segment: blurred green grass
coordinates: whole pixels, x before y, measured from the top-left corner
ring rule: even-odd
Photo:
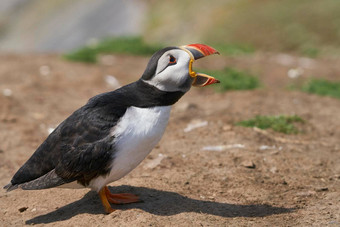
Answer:
[[[216,91],[220,92],[224,92],[230,90],[252,90],[260,87],[260,82],[258,78],[248,72],[239,70],[234,68],[227,67],[222,70],[209,70],[201,69],[197,72],[201,72],[212,76],[216,78],[220,81],[220,83],[215,85],[215,87]]]
[[[312,79],[308,81],[302,86],[301,90],[305,92],[319,95],[324,96],[329,96],[334,97],[340,99],[340,82],[336,82],[330,81],[323,79]]]
[[[65,55],[67,59],[76,61],[95,62],[97,53],[117,53],[139,55],[150,55],[160,48],[170,45],[181,45],[191,43],[206,43],[216,48],[224,55],[233,55],[250,54],[256,51],[286,52],[315,58],[324,55],[340,55],[340,7],[339,0],[312,1],[308,0],[263,0],[253,1],[249,0],[229,1],[212,0],[210,1],[198,0],[194,2],[187,0],[175,0],[163,2],[153,2],[150,7],[142,37],[106,39],[94,47],[88,46]],[[160,43],[165,45],[154,45],[152,43]]]
[[[211,44],[223,44],[227,46],[237,43],[240,46],[248,46],[258,51],[291,52],[311,57],[316,57],[320,55],[334,54],[338,55],[340,51],[340,7],[339,0],[324,0],[320,1],[300,0],[260,0],[256,1],[248,0],[228,1],[212,0],[210,1],[198,0],[193,3],[188,0],[175,0],[164,2],[154,2],[150,7],[150,12],[147,23],[146,30],[143,36],[147,38],[148,42],[159,41],[163,43],[181,43],[199,42]],[[227,51],[227,53],[235,53],[235,50]]]
[[[290,116],[286,116],[282,115],[278,116],[261,116],[259,115],[255,117],[255,118],[243,121],[237,122],[236,124],[237,126],[250,127],[256,127],[262,129],[266,129],[270,128],[275,131],[287,134],[295,134],[299,133],[299,131],[295,125],[292,123],[304,123],[304,120],[300,117],[296,115]]]
[[[93,45],[86,46],[66,54],[63,57],[68,60],[73,61],[77,61],[91,63],[95,63],[97,60],[97,54],[106,54],[110,53],[121,54],[126,54],[147,56],[151,55],[158,50],[162,48],[160,45],[150,45],[145,43],[141,37],[119,37],[117,38],[108,38],[104,39]]]

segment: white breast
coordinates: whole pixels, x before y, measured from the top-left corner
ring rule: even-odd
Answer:
[[[89,186],[93,189],[98,191],[105,185],[121,178],[127,174],[132,170],[147,156],[160,140],[166,128],[170,114],[171,106],[164,106],[162,107],[144,108],[130,107],[126,110],[125,114],[111,132],[111,134],[115,136],[115,153],[110,174],[104,177],[101,176],[91,181]]]

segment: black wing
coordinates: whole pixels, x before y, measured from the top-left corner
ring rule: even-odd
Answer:
[[[146,83],[142,79],[114,91],[102,94],[94,97],[84,106],[76,111],[56,128],[40,146],[32,156],[18,171],[14,176],[9,185],[4,187],[8,190],[13,190],[19,186],[24,189],[37,189],[57,186],[65,183],[77,180],[85,185],[94,177],[108,172],[108,166],[111,162],[112,154],[114,150],[113,138],[110,137],[110,129],[116,125],[118,120],[122,117],[128,107],[133,106],[144,108],[158,106],[165,106],[174,104],[179,98],[183,96],[184,92],[168,92],[162,91]]]
[[[56,128],[38,148],[28,161],[20,168],[14,176],[9,185],[4,187],[10,190],[17,188],[17,185],[25,184],[24,189],[36,189],[52,187],[76,180],[85,185],[94,177],[109,172],[109,165],[112,161],[112,152],[114,152],[114,145],[112,136],[110,135],[110,131],[116,124],[119,119],[126,111],[126,106],[113,103],[102,102],[110,96],[111,100],[115,98],[113,93],[105,93],[91,99],[86,105],[76,111]],[[50,183],[46,182],[47,175]],[[34,183],[29,186],[27,182]],[[41,179],[46,181],[42,183]]]

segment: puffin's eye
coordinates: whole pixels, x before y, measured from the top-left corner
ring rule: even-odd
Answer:
[[[169,61],[169,65],[173,65],[177,63],[175,62],[177,62],[175,57],[171,55],[170,56]]]

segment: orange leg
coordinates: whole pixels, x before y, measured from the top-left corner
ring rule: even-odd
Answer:
[[[108,200],[106,193],[105,187],[103,188],[99,191],[99,196],[104,207],[106,212],[109,213],[113,213],[111,212],[115,211],[111,206]]]
[[[139,202],[141,201],[138,196],[134,195],[135,194],[128,193],[112,194],[109,190],[107,186],[104,187],[104,188],[108,201],[115,204],[125,204]]]
[[[111,207],[110,203],[119,204],[124,204],[137,202],[141,202],[141,201],[138,196],[128,193],[112,194],[109,190],[107,186],[105,186],[99,191],[99,195],[106,212],[109,213],[113,213],[111,212],[116,211]]]

